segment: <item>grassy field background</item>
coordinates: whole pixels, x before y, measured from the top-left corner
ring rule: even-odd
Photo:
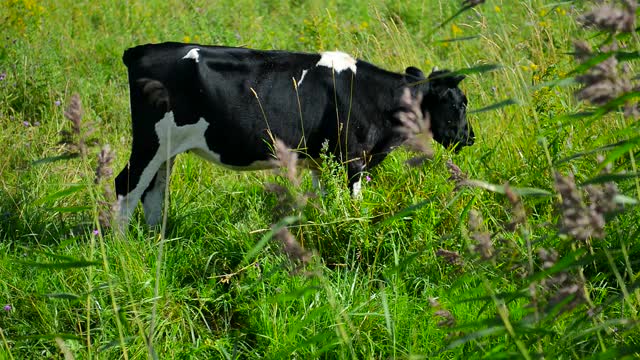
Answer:
[[[639,216],[634,200],[640,196],[636,165],[639,148],[637,121],[618,112],[588,117],[569,117],[588,108],[572,95],[577,85],[545,87],[540,84],[573,76],[572,40],[583,38],[596,45],[606,38],[581,29],[574,19],[590,6],[580,2],[490,0],[437,27],[462,7],[458,1],[430,0],[408,2],[345,0],[225,1],[148,1],[144,2],[0,0],[0,127],[0,299],[0,359],[63,358],[297,359],[470,358],[618,358],[640,355]],[[306,51],[341,50],[398,73],[407,67],[461,69],[499,63],[499,70],[469,75],[462,83],[472,111],[510,99],[514,104],[468,115],[477,136],[476,144],[455,155],[436,145],[433,159],[415,169],[404,164],[413,155],[399,149],[369,175],[360,202],[350,199],[339,166],[327,165],[327,196],[312,199],[287,224],[296,241],[315,254],[309,263],[299,267],[270,236],[271,225],[282,221],[277,195],[265,190],[265,183],[288,184],[272,172],[235,173],[210,165],[190,154],[178,157],[171,180],[171,199],[165,236],[147,229],[140,211],[126,237],[97,227],[105,184],[94,185],[98,151],[106,143],[115,151],[114,171],[117,175],[128,159],[131,139],[126,70],[120,59],[124,49],[141,43],[175,41]],[[562,216],[553,173],[574,174],[577,184],[596,178],[607,162],[628,175],[599,180],[615,180],[627,206],[609,218],[605,238],[580,241],[559,233]],[[61,132],[72,130],[64,112],[75,92],[81,97],[88,156],[52,161],[75,150],[61,142]],[[484,189],[507,182],[521,193],[527,220],[514,231],[508,227],[518,217],[507,195]],[[451,160],[471,179],[483,180],[483,186],[457,188],[446,165]],[[637,35],[619,40],[637,54]],[[492,256],[483,256],[481,239],[490,238]],[[312,190],[310,176],[304,173],[302,191]],[[625,145],[598,151],[591,150],[630,139]],[[638,65],[633,55],[627,64],[633,69]],[[605,154],[605,163],[596,162],[597,154]]]

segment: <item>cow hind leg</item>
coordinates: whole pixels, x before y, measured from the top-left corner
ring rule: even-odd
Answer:
[[[154,226],[160,224],[162,217],[162,213],[165,195],[165,189],[167,188],[173,164],[173,158],[163,162],[152,181],[143,194],[142,199],[143,207],[146,221],[149,226]]]
[[[128,223],[145,191],[149,188],[156,175],[166,160],[157,154],[151,158],[145,155],[150,153],[147,151],[137,151],[134,149],[129,162],[116,178],[116,189],[119,211],[117,221],[120,230],[124,230]]]

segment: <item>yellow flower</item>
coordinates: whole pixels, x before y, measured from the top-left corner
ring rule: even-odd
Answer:
[[[454,36],[461,34],[463,32],[461,28],[454,24],[452,24],[451,28]]]
[[[497,5],[495,6],[494,7],[495,12],[499,13],[501,12],[501,8]]]
[[[537,70],[538,66],[536,64],[532,63],[530,65],[530,69],[533,70]]]
[[[184,43],[189,43],[191,42],[191,38],[187,35],[188,36],[184,36],[182,40],[183,40]]]
[[[200,38],[199,35],[194,35],[194,36],[193,38],[194,42],[198,43],[196,42],[200,42]]]
[[[367,29],[369,26],[368,22],[364,21],[360,24],[360,28],[363,29]]]

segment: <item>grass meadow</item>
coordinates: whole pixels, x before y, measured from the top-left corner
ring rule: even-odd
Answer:
[[[585,28],[576,20],[594,5],[583,1],[489,0],[452,17],[463,7],[462,1],[314,0],[128,1],[0,0],[0,270],[0,359],[421,359],[434,358],[614,359],[640,357],[640,214],[636,204],[640,194],[637,164],[640,147],[640,129],[632,102],[637,99],[638,38],[635,26],[615,32]],[[311,198],[293,211],[282,211],[280,195],[269,191],[264,184],[276,183],[297,195],[312,190],[310,174],[303,172],[299,188],[274,171],[238,173],[217,167],[187,153],[178,157],[172,174],[166,224],[160,231],[147,229],[140,207],[126,236],[100,226],[113,178],[127,162],[131,142],[128,85],[121,52],[135,44],[174,41],[314,52],[337,49],[399,73],[412,64],[428,72],[434,66],[456,70],[471,69],[461,86],[469,97],[469,119],[477,135],[476,144],[456,154],[434,144],[433,158],[414,168],[405,162],[415,155],[404,149],[397,150],[367,176],[361,200],[350,199],[341,165],[327,158],[325,165],[326,196]],[[575,94],[589,79],[590,70],[607,65],[616,66],[622,90],[604,99]],[[111,171],[103,166],[99,183],[94,183],[100,150],[108,143],[114,154]],[[77,92],[81,101],[82,124],[70,122],[65,112]],[[298,245],[314,255],[296,259],[289,249]],[[580,38],[596,50],[579,53],[573,45]]]

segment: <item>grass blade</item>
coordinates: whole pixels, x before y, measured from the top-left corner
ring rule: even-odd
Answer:
[[[44,294],[45,297],[57,299],[69,300],[71,301],[80,299],[80,296],[74,294],[66,293],[52,293],[48,294]]]
[[[34,203],[38,204],[49,203],[61,198],[69,196],[73,194],[86,188],[85,185],[78,184],[74,184],[64,189],[56,192],[39,199]]]
[[[513,192],[519,196],[525,197],[526,196],[539,197],[543,197],[552,196],[553,194],[549,191],[537,188],[532,188],[526,187],[522,188],[510,187]],[[505,194],[505,186],[501,185],[491,184],[483,181],[477,180],[467,180],[464,184],[472,187],[476,187],[502,194]]]
[[[640,173],[619,173],[617,174],[604,174],[598,175],[581,183],[580,185],[583,186],[591,184],[600,184],[610,182],[618,182],[636,178],[640,176]]]
[[[520,105],[521,103],[515,99],[511,98],[498,102],[478,109],[476,109],[469,111],[468,110],[468,114],[480,113],[497,109],[507,106],[512,105]]]
[[[638,136],[612,144],[602,146],[597,148],[579,152],[568,157],[560,159],[553,164],[555,165],[559,165],[564,163],[584,156],[589,155],[600,152],[609,151],[623,146],[627,149],[630,149],[639,144],[640,144],[640,136]]]
[[[431,198],[420,202],[410,206],[401,210],[397,213],[375,224],[379,226],[394,222],[395,220],[403,218],[413,213],[426,205],[430,204],[434,201],[435,197],[431,197]]]
[[[93,266],[100,266],[101,262],[95,261],[79,260],[77,261],[62,262],[50,263],[32,262],[20,261],[20,263],[29,266],[37,268],[54,269],[62,269],[79,268],[83,268]]]
[[[279,222],[263,236],[259,242],[246,254],[242,262],[243,266],[247,264],[264,248],[275,232],[285,227],[293,224],[301,219],[300,217],[296,216],[288,216],[283,219]]]
[[[48,208],[48,210],[61,213],[75,213],[87,211],[92,209],[92,207],[88,206],[74,206],[70,207],[58,207]]]
[[[454,42],[471,40],[479,38],[479,35],[472,35],[474,36],[469,36],[452,38],[439,40],[435,41],[437,43],[447,43]]]
[[[78,154],[66,154],[62,155],[56,156],[41,158],[43,159],[36,160],[31,163],[32,166],[42,165],[59,161],[67,160],[71,159],[76,158],[80,155]]]

